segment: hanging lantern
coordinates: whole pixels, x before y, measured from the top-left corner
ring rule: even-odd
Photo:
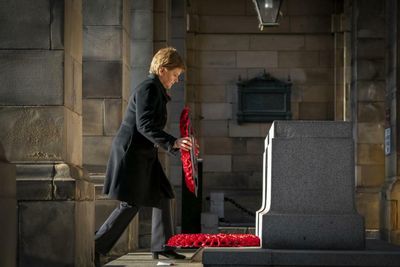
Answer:
[[[258,17],[260,30],[263,30],[264,26],[275,26],[279,25],[278,20],[280,15],[280,11],[281,5],[283,0],[253,0],[257,13]]]

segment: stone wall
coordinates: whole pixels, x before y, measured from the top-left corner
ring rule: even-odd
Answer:
[[[399,220],[400,208],[399,203],[400,199],[399,158],[399,140],[400,142],[399,127],[400,119],[398,113],[400,103],[399,98],[399,91],[398,87],[400,74],[399,67],[398,45],[400,37],[398,32],[399,22],[399,8],[398,1],[389,0],[385,2],[385,17],[387,48],[385,52],[386,58],[386,90],[385,105],[386,109],[385,126],[385,131],[390,130],[391,134],[389,138],[390,142],[390,146],[385,142],[385,149],[390,148],[385,154],[385,176],[384,185],[381,190],[380,209],[380,232],[382,239],[396,244],[400,244],[400,225]]]
[[[293,119],[310,120],[334,120],[333,96],[334,92],[333,37],[331,33],[331,15],[334,11],[334,0],[283,1],[282,10],[283,16],[278,27],[267,28],[260,32],[254,7],[252,1],[243,0],[225,1],[190,1],[188,25],[189,31],[187,42],[188,64],[190,68],[188,72],[188,95],[195,94],[200,107],[200,137],[202,156],[204,160],[204,187],[206,196],[212,191],[224,191],[226,195],[231,197],[247,208],[254,211],[260,207],[262,172],[262,161],[263,141],[270,127],[269,123],[249,123],[239,125],[236,120],[237,104],[237,83],[238,79],[250,79],[260,74],[265,70],[273,76],[284,81],[290,79],[293,84],[291,100]],[[226,219],[233,222],[253,222],[254,219],[243,214],[230,205],[226,204]]]
[[[353,39],[356,50],[353,50],[353,62],[354,66],[352,76],[353,86],[352,90],[353,112],[351,119],[353,122],[354,137],[356,141],[356,165],[357,207],[359,211],[365,218],[367,229],[379,229],[380,225],[379,218],[379,206],[380,190],[384,182],[385,164],[384,148],[385,104],[385,39],[384,30],[385,22],[384,18],[385,14],[384,2],[369,1],[353,1],[353,7],[357,11],[353,13]]]

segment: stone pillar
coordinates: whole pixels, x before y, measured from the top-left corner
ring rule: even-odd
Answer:
[[[169,45],[177,49],[182,58],[186,61],[186,45],[185,41],[186,35],[186,1],[182,0],[172,0],[170,1],[166,1],[170,3],[170,11],[168,20],[169,22],[169,33],[170,35],[167,41]],[[180,115],[185,105],[189,105],[185,98],[186,75],[184,72],[180,77],[181,81],[174,85],[171,91],[171,96],[172,100],[168,105],[168,132],[177,137],[180,137],[179,125]],[[181,222],[182,210],[181,211],[182,204],[181,200],[182,192],[182,186],[186,186],[182,182],[182,165],[180,157],[166,157],[166,164],[168,164],[168,177],[175,188],[176,192],[176,203],[175,207],[176,209],[175,224],[180,226]],[[193,105],[190,105],[192,112],[192,119],[194,110]]]
[[[112,200],[101,194],[103,188],[104,178],[112,141],[120,126],[122,117],[130,94],[130,35],[131,4],[137,1],[123,0],[83,0],[83,41],[84,45],[83,54],[83,162],[95,184],[96,192],[95,223],[95,229],[98,229],[118,204],[118,201]],[[111,257],[119,256],[135,250],[138,245],[138,225],[136,217],[109,253]]]
[[[379,212],[380,192],[384,182],[385,164],[384,147],[385,103],[385,30],[384,16],[385,12],[385,1],[361,0],[355,0],[351,2],[353,6],[352,47],[352,85],[351,92],[353,133],[355,143],[356,185],[357,209],[365,218],[365,226],[369,233],[377,233],[380,227]]]
[[[154,23],[153,18],[153,0],[138,0],[132,1],[131,14],[131,41],[130,39],[131,57],[130,61],[131,69],[131,81],[129,91],[125,92],[126,97],[123,98],[127,101],[133,89],[148,76],[150,64],[154,53],[153,48],[153,36],[154,32],[153,28]]]
[[[83,164],[90,173],[105,173],[112,140],[120,125],[123,112],[122,97],[123,93],[129,85],[129,44],[130,34],[129,15],[129,7],[130,1],[126,0],[109,1],[105,0],[83,0],[83,7],[83,87],[82,91],[83,95]]]
[[[256,231],[262,242],[262,248],[283,249],[364,249],[364,227],[363,218],[355,211],[354,192],[354,168],[352,132],[350,123],[342,122],[302,121],[274,121],[265,142],[263,192],[263,201],[262,208],[257,212]]]
[[[398,32],[399,18],[399,10],[400,6],[396,0],[386,1],[386,20],[387,44],[386,57],[387,61],[386,68],[386,100],[385,143],[385,182],[381,192],[381,203],[380,230],[381,238],[388,241],[396,244],[400,244],[400,227],[398,220],[400,213],[400,207],[398,203],[400,203],[400,171],[399,167],[400,160],[399,156],[400,146],[400,137],[399,133],[400,121],[399,111],[400,105],[400,92],[398,88],[400,74],[398,66],[400,61],[398,56],[400,37]]]
[[[129,87],[123,93],[123,103],[126,105],[133,89],[149,75],[149,68],[154,52],[154,19],[156,19],[153,15],[153,11],[154,7],[153,0],[133,0],[131,3],[131,18],[130,23],[131,29],[130,48],[131,52],[130,65],[131,66],[130,73],[131,78]],[[145,208],[141,210],[139,215],[140,221],[139,246],[142,248],[150,248],[151,232],[151,216],[152,212],[151,208]]]
[[[82,86],[82,4],[81,0],[67,1],[58,1],[42,0],[38,1],[18,0],[0,4],[0,16],[2,20],[2,26],[0,30],[0,81],[1,79],[0,100],[1,109],[0,116],[0,138],[3,143],[6,157],[17,164],[18,236],[18,266],[91,266],[93,262],[94,204],[94,188],[82,168]]]
[[[348,16],[348,1],[338,1],[335,7],[335,13],[332,17],[332,31],[334,35],[334,103],[335,115],[334,117],[336,121],[345,121],[349,120],[348,115],[349,117],[350,106],[348,101],[349,99],[349,82],[351,79],[350,74],[351,76],[350,68],[351,64],[350,57],[347,55],[350,48],[350,36],[351,24],[350,26],[351,16]]]
[[[0,251],[0,266],[7,267],[16,267],[17,231],[17,215],[16,188],[16,175],[15,166],[9,163],[5,157],[2,144],[0,142],[0,179],[1,183],[0,190],[0,224],[3,228],[2,241],[3,245]]]

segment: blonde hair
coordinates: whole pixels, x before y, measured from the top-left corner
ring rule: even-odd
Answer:
[[[164,67],[169,70],[173,69],[178,68],[182,69],[184,71],[186,68],[184,62],[181,57],[178,53],[176,49],[172,47],[167,47],[161,49],[154,55],[150,66],[149,73],[158,74],[159,69],[163,67]]]

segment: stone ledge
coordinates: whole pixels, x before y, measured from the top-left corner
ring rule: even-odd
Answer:
[[[269,134],[273,133],[272,138],[277,138],[281,137],[286,138],[318,138],[322,137],[329,138],[352,138],[351,123],[347,122],[342,122],[338,123],[334,121],[275,121],[272,126]]]
[[[233,267],[256,266],[290,266],[294,267],[301,266],[329,266],[333,267],[338,266],[351,266],[386,267],[399,266],[400,258],[400,247],[393,245],[381,240],[366,240],[366,250],[286,250],[253,248],[205,248],[203,254],[203,267],[219,267],[226,266]]]
[[[17,164],[17,201],[38,200],[77,200],[81,201],[86,200],[94,200],[94,186],[92,182],[88,180],[88,176],[82,168],[64,163],[56,163],[52,164]]]

